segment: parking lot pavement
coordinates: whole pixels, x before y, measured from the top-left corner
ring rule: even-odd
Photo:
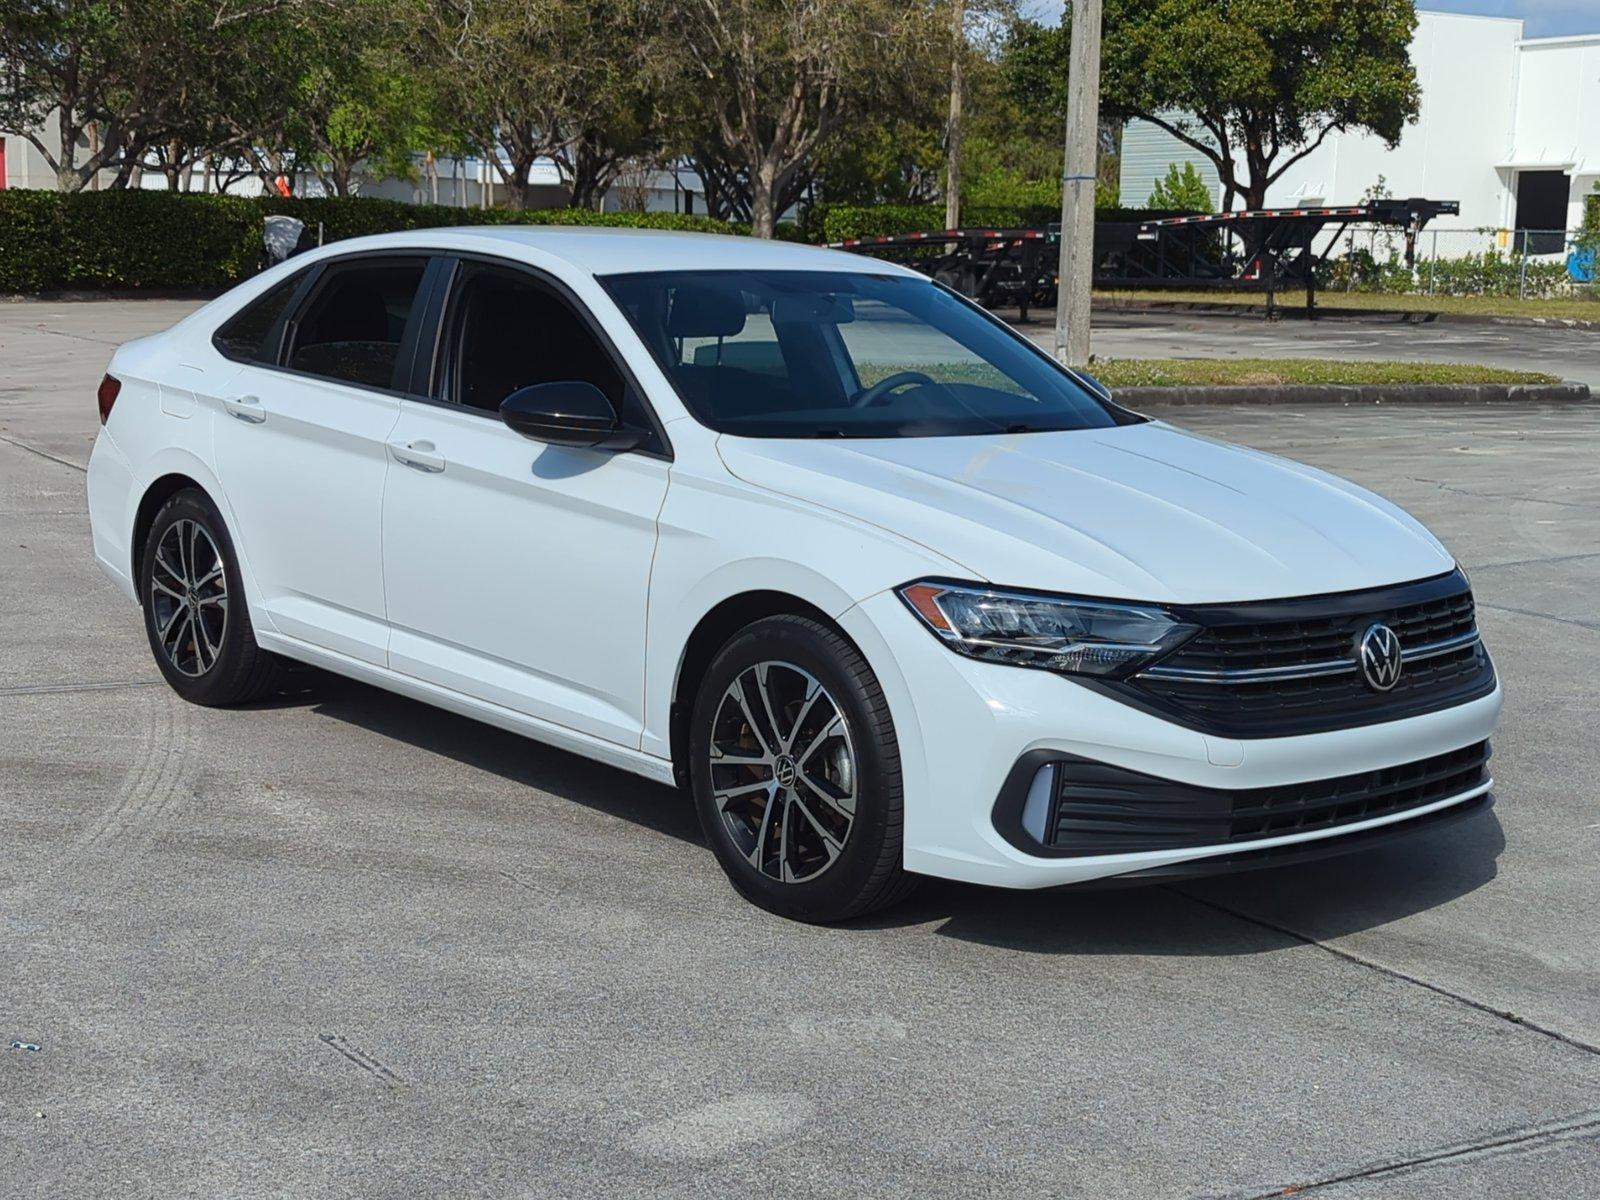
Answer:
[[[1096,310],[1093,320],[1095,355],[1118,358],[1251,358],[1310,357],[1343,360],[1387,360],[1477,363],[1515,369],[1541,371],[1586,384],[1600,393],[1600,332],[1562,328],[1447,321],[1423,325],[1403,323],[1391,318],[1326,317],[1310,322],[1293,317],[1270,323],[1260,316],[1239,317],[1202,313],[1112,312]],[[1022,329],[1046,348],[1053,344],[1053,311],[1043,310]]]
[[[178,702],[150,664],[137,616],[92,566],[80,473],[95,426],[93,390],[113,342],[171,321],[182,305],[142,304],[0,305],[0,1195],[8,1197],[578,1195],[1265,1197],[1297,1185],[1329,1198],[1584,1195],[1600,1193],[1600,949],[1593,902],[1600,879],[1600,612],[1600,410],[1568,409],[1182,409],[1180,424],[1325,466],[1381,490],[1429,522],[1470,569],[1507,697],[1493,816],[1347,859],[1200,885],[1021,894],[930,882],[904,908],[840,929],[794,926],[747,906],[725,884],[684,801],[670,790],[359,685],[308,673],[294,693],[244,711],[205,710]]]

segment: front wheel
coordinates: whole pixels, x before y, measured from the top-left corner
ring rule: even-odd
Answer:
[[[876,677],[855,647],[830,627],[802,616],[779,616],[758,621],[736,634],[714,659],[700,687],[691,717],[690,768],[695,802],[703,830],[735,887],[750,901],[784,916],[817,923],[846,919],[895,903],[909,893],[916,879],[902,869],[903,796],[897,744],[889,711]]]

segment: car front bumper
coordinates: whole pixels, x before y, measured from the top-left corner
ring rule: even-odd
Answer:
[[[1166,871],[1212,858],[1247,866],[1244,855],[1318,842],[1359,847],[1368,831],[1415,822],[1420,829],[1431,815],[1488,795],[1490,779],[1420,806],[1334,826],[1228,843],[1072,857],[1029,853],[1007,839],[995,825],[995,802],[1019,761],[1036,752],[1073,756],[1196,788],[1238,791],[1332,779],[1416,762],[1488,740],[1503,702],[1498,683],[1491,694],[1442,710],[1400,720],[1306,735],[1248,740],[1210,736],[1135,709],[1111,697],[1048,672],[977,661],[951,652],[921,628],[897,598],[887,591],[859,603],[840,618],[880,677],[895,720],[905,784],[905,867],[916,872],[998,886],[1037,888]]]

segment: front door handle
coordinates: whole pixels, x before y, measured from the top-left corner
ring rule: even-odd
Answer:
[[[443,455],[439,454],[431,441],[420,440],[407,443],[388,442],[389,449],[395,460],[403,464],[428,473],[438,473],[445,469],[446,461]]]
[[[254,395],[242,395],[231,399],[224,399],[222,403],[225,410],[233,416],[248,423],[258,424],[266,421],[266,412],[259,397]]]

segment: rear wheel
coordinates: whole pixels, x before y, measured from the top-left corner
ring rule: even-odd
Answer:
[[[157,513],[147,537],[140,567],[139,585],[148,637],[158,667],[173,689],[190,702],[211,706],[245,703],[269,693],[281,683],[281,661],[257,645],[243,599],[243,590],[233,548],[223,522],[209,498],[194,488],[174,494]]]
[[[825,922],[857,916],[901,900],[916,881],[901,868],[903,806],[900,766],[892,722],[879,683],[858,651],[832,628],[802,616],[780,616],[759,621],[736,634],[714,659],[700,687],[691,719],[691,777],[700,822],[722,866],[742,895],[769,910],[801,920]]]

